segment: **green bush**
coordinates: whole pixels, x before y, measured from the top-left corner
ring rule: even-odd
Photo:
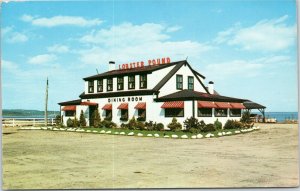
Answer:
[[[67,127],[74,127],[74,123],[72,119],[70,117],[67,121]]]
[[[191,133],[196,134],[200,132],[201,130],[202,129],[194,128],[190,128],[189,131]]]
[[[117,126],[115,123],[111,121],[104,120],[100,122],[100,127],[107,128],[116,128]]]
[[[182,126],[179,122],[178,123],[176,118],[173,118],[171,123],[169,123],[167,127],[172,131],[181,131],[182,130]]]
[[[153,121],[148,121],[150,122],[145,122],[145,125],[146,129],[151,131],[154,130],[154,125]]]
[[[128,124],[129,126],[129,128],[134,129],[135,129],[137,122],[134,116],[129,120]]]
[[[164,129],[164,124],[160,123],[155,124],[157,123],[155,123],[154,128],[154,130],[159,131],[163,131]]]
[[[218,121],[218,118],[214,123],[215,129],[217,130],[221,130],[222,128],[222,123]]]
[[[62,119],[60,115],[56,115],[55,120],[56,127],[57,126],[61,126],[62,124],[61,118]]]
[[[75,127],[79,127],[79,122],[77,118],[76,119],[76,115],[73,121],[73,126]]]
[[[211,132],[216,130],[214,124],[207,124],[200,130],[203,132]]]
[[[86,119],[84,115],[83,110],[81,110],[79,122],[79,126],[81,127],[85,127],[86,125]]]
[[[137,121],[135,126],[137,130],[145,130],[145,124],[143,122]]]
[[[249,111],[245,111],[245,113],[244,111],[240,120],[240,122],[245,123],[251,123],[252,121],[250,117],[250,112]]]
[[[98,108],[93,112],[92,116],[93,124],[93,126],[97,128],[100,127],[101,123],[101,118],[99,113]]]
[[[190,130],[191,128],[196,129],[200,129],[200,122],[198,121],[199,120],[193,117],[189,117],[191,118],[187,118],[183,123],[185,128],[185,130],[190,132]]]
[[[232,120],[227,120],[227,121],[224,126],[224,129],[239,129],[244,127],[244,124],[238,121]]]

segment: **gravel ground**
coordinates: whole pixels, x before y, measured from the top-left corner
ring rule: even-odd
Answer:
[[[298,124],[258,124],[262,129],[250,133],[218,138],[198,139],[170,139],[142,137],[134,137],[115,135],[92,134],[73,132],[59,132],[35,130],[19,130],[15,128],[3,128],[2,144],[3,148],[3,189],[57,189],[112,188],[191,188],[224,187],[294,187],[299,185],[298,158]]]

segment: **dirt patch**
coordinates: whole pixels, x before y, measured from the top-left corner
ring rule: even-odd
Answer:
[[[245,134],[218,138],[178,140],[170,139],[94,134],[70,132],[36,131],[19,131],[3,137],[3,189],[42,189],[125,188],[194,188],[217,187],[292,187],[298,185],[298,128],[296,124],[291,125],[279,124],[260,124],[261,130]],[[11,129],[3,128],[4,133],[16,131]]]

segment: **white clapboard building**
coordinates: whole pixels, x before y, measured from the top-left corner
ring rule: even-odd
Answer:
[[[84,92],[80,95],[80,99],[59,103],[64,124],[66,125],[68,118],[74,119],[75,115],[79,120],[81,110],[84,112],[88,125],[93,126],[91,118],[94,111],[98,108],[101,118],[111,120],[118,125],[126,123],[133,117],[141,121],[150,121],[163,123],[165,126],[170,123],[173,117],[176,117],[178,121],[182,123],[187,118],[194,117],[207,123],[212,123],[217,119],[224,124],[229,119],[239,120],[243,109],[247,109],[243,103],[250,103],[253,109],[260,109],[252,106],[256,103],[247,100],[219,95],[214,89],[214,84],[210,81],[206,87],[205,82],[205,77],[201,74],[193,69],[187,61],[170,62],[170,58],[164,58],[151,61],[150,59],[147,65],[141,62],[126,64],[116,67],[114,62],[109,62],[109,71],[99,74],[83,78],[85,86]]]

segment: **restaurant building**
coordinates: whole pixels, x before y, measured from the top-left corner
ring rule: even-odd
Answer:
[[[150,121],[163,123],[166,127],[171,121],[174,116],[181,124],[187,118],[194,117],[207,123],[213,123],[217,119],[224,124],[229,119],[239,120],[243,109],[247,109],[243,103],[255,103],[248,100],[220,95],[214,90],[214,83],[211,81],[205,86],[205,77],[201,74],[193,69],[186,60],[174,62],[170,62],[170,58],[163,58],[148,61],[147,65],[143,62],[139,62],[119,65],[117,68],[115,62],[109,62],[109,71],[99,74],[83,78],[85,87],[84,91],[79,97],[80,99],[59,103],[64,124],[66,125],[68,118],[74,119],[75,115],[79,119],[81,110],[84,112],[88,125],[93,126],[92,115],[98,107],[101,118],[111,120],[118,125],[126,123],[133,117],[141,121]],[[262,105],[260,109],[266,109]]]

